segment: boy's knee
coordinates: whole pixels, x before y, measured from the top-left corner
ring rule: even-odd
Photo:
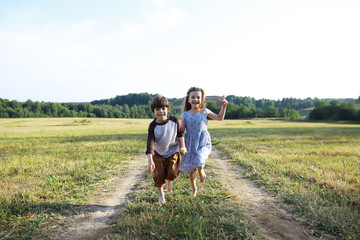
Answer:
[[[169,172],[168,173],[166,179],[167,179],[171,181],[175,180],[178,176],[179,175],[179,171],[171,171]]]
[[[153,174],[153,179],[155,183],[156,188],[157,187],[161,187],[165,186],[165,182],[166,183],[164,174],[159,174],[159,172],[158,171],[154,171]]]

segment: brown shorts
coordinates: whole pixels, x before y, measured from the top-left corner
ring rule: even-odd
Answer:
[[[179,170],[180,162],[180,154],[176,153],[167,158],[165,158],[160,155],[156,152],[154,153],[153,159],[155,166],[155,168],[153,172],[153,178],[155,182],[155,186],[158,187],[162,187],[166,184],[166,179],[172,181],[177,178],[180,172]]]

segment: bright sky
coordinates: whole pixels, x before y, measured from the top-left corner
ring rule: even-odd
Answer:
[[[202,87],[207,95],[224,95],[249,96],[258,99],[264,98],[277,100],[285,97],[306,98],[358,98],[360,94],[360,1],[356,0],[194,0],[108,0],[104,1],[92,0],[0,0],[0,98],[22,101],[79,102],[110,98],[131,93],[158,93],[170,98],[184,97],[188,88],[195,86]]]

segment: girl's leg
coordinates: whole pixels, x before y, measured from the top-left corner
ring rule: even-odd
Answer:
[[[193,171],[189,173],[189,177],[192,189],[192,191],[191,196],[194,197],[195,197],[197,193],[196,180],[195,176],[196,170],[195,168]]]
[[[172,181],[171,181],[167,179],[166,178],[167,186],[167,190],[168,192],[172,192],[173,190],[173,188]]]
[[[202,166],[198,168],[198,170],[200,178],[200,182],[203,183],[204,183],[206,178],[206,174],[205,174],[203,166]]]
[[[165,204],[166,203],[164,194],[163,187],[158,187],[159,192],[159,196],[158,201],[160,204]]]

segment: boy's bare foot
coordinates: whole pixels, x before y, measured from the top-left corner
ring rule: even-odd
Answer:
[[[159,204],[165,204],[166,203],[165,198],[165,197],[160,195],[158,201]]]
[[[200,182],[203,183],[204,183],[206,179],[206,175],[204,171],[204,169],[201,169],[200,173],[199,171],[200,178]]]

